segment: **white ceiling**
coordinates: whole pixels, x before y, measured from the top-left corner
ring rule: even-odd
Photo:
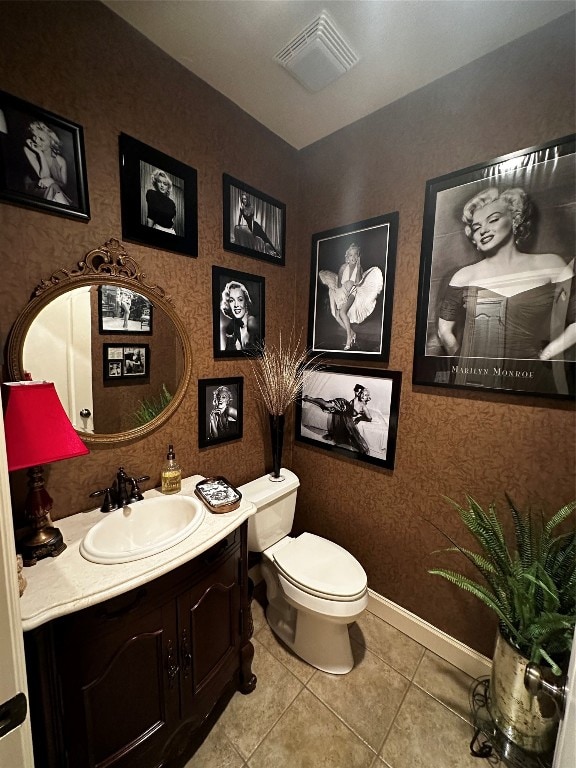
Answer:
[[[171,56],[298,150],[576,8],[576,0],[326,0],[320,3],[315,0],[104,0],[104,3]],[[326,10],[361,61],[350,71],[318,93],[309,92],[273,59],[274,55],[308,25],[322,10]]]

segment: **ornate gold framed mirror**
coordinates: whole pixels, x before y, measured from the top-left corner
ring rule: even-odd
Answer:
[[[89,251],[74,269],[60,269],[38,285],[29,303],[14,324],[8,341],[7,354],[9,376],[15,381],[27,379],[53,381],[70,420],[85,442],[103,445],[135,440],[148,434],[166,422],[178,408],[185,394],[192,373],[191,348],[187,333],[171,299],[160,286],[147,283],[146,276],[117,239],[111,239],[102,246]]]

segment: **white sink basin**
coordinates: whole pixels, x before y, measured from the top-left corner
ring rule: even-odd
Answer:
[[[197,499],[188,496],[172,495],[160,497],[151,497],[109,513],[87,533],[80,545],[80,552],[87,560],[102,564],[119,564],[145,558],[169,548],[177,544],[195,531],[203,521],[206,509]]]

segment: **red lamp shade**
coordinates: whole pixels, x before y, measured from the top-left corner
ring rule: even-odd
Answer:
[[[57,394],[53,383],[43,382],[17,382],[3,384],[7,400],[5,415],[5,436],[9,471],[40,465],[87,454],[89,450],[80,439],[66,414]]]

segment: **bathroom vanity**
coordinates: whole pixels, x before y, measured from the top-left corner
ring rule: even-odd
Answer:
[[[68,548],[56,559],[47,558],[26,571],[28,586],[21,600],[36,768],[82,768],[102,766],[118,768],[182,767],[194,752],[235,690],[249,694],[257,682],[250,669],[253,655],[247,569],[247,520],[254,511],[253,505],[244,501],[237,510],[216,516],[207,511],[199,528],[189,537],[169,549],[143,559],[121,564],[104,565],[87,561],[78,551],[86,532],[103,517],[99,509],[57,521]],[[183,481],[181,494],[192,496],[198,475]]]

